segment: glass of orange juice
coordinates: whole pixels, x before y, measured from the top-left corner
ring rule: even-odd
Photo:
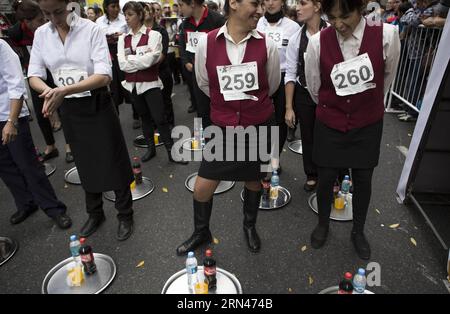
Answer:
[[[334,205],[335,209],[340,210],[344,209],[345,205],[345,199],[341,193],[338,193],[338,194],[335,199]]]

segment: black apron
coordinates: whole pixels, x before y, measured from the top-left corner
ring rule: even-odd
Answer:
[[[93,193],[99,193],[107,191],[122,189],[133,181],[133,175],[129,156],[117,112],[112,104],[110,93],[103,87],[102,89],[91,91],[91,97],[65,99],[60,109],[62,124],[68,143],[71,147],[74,156],[75,162],[84,190]]]

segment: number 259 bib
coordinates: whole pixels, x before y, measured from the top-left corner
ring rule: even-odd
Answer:
[[[246,92],[260,89],[259,88],[257,63],[255,61],[235,65],[217,66],[217,72],[219,80],[220,92],[223,94],[226,101],[250,99],[257,100],[256,96],[244,94]]]
[[[197,47],[200,40],[200,38],[201,38],[207,35],[207,33],[201,32],[187,32],[187,39],[186,46],[186,50],[193,53],[196,53]]]
[[[370,83],[374,77],[374,70],[370,59],[367,53],[365,53],[356,57],[340,63],[339,64],[335,64],[331,72],[331,79],[335,88],[336,94],[339,96],[344,96],[357,94],[376,87],[376,83]]]
[[[54,78],[55,83],[58,87],[62,87],[72,85],[80,82],[88,78],[87,72],[79,69],[69,68],[60,68],[52,74]],[[77,98],[91,96],[91,91],[86,91],[81,93],[73,94],[67,96],[64,98]]]

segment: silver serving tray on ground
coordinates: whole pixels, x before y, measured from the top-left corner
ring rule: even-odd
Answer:
[[[14,240],[10,238],[6,237],[0,237],[0,266],[4,264],[15,254],[18,249],[18,243]]]
[[[319,292],[318,294],[338,294],[339,288],[339,286],[333,286]],[[368,290],[365,290],[363,294],[374,294],[374,293]]]
[[[79,287],[71,287],[66,284],[67,274],[67,268],[70,263],[75,264],[72,257],[66,259],[59,263],[49,271],[44,280],[42,286],[42,294],[98,294],[105,290],[112,282],[116,275],[116,266],[112,258],[106,255],[98,253],[94,253],[94,259],[97,266],[97,272],[91,275],[85,275],[85,282]]]
[[[353,217],[352,200],[352,195],[350,192],[348,195],[348,200],[343,210],[336,210],[333,203],[332,208],[330,215],[330,219],[337,221],[352,221]],[[316,193],[314,193],[308,198],[308,203],[311,209],[316,213],[318,213],[317,197]]]
[[[145,139],[143,135],[138,135],[133,142],[134,144],[134,146],[141,148],[148,148],[148,144]],[[159,133],[155,133],[156,136],[157,134],[159,141],[158,139],[158,144],[155,144],[156,147],[163,145],[164,143],[160,141],[160,135]]]
[[[203,149],[201,148],[193,149],[192,147],[192,143],[194,139],[195,138],[190,138],[188,139],[183,141],[182,143],[182,147],[183,151],[187,151],[191,153],[190,156],[190,160],[193,161],[201,161],[203,157],[202,154]]]
[[[149,178],[143,176],[142,180],[142,184],[136,185],[135,189],[131,189],[132,197],[133,201],[135,201],[143,198],[152,193],[155,187],[153,183]],[[116,197],[114,191],[109,191],[104,193],[104,197],[108,200],[114,202]]]
[[[76,167],[74,167],[67,171],[64,177],[65,181],[70,184],[77,185],[81,185],[81,181]]]
[[[234,187],[235,183],[235,181],[220,181],[220,182],[215,191],[214,194],[220,194],[228,191]],[[185,181],[185,186],[188,190],[192,192],[194,191],[195,183],[198,173],[194,173],[190,175],[189,175]]]
[[[289,191],[285,188],[280,186],[279,188],[279,192],[278,199],[276,200],[264,200],[262,196],[261,198],[259,210],[274,210],[279,209],[285,206],[289,203],[291,199],[291,195]],[[241,193],[241,201],[244,201],[244,190],[242,190]]]
[[[214,292],[210,291],[209,294],[244,294],[240,283],[236,276],[232,274],[221,268],[217,267],[216,270],[217,288]],[[186,270],[184,269],[171,276],[165,284],[162,290],[161,294],[190,294],[188,286]],[[198,269],[199,272],[203,272],[203,266],[199,266]]]
[[[300,140],[295,140],[288,144],[288,148],[293,152],[299,154],[303,154],[302,145],[302,141]]]

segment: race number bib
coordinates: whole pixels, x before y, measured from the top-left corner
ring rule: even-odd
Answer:
[[[374,77],[374,72],[371,61],[367,53],[361,55],[338,64],[334,65],[331,74],[331,79],[335,88],[336,94],[339,96],[344,96],[357,94],[376,87],[376,83],[370,83]]]
[[[197,47],[199,42],[201,38],[207,35],[207,33],[201,32],[187,32],[187,39],[186,46],[186,50],[192,53],[196,53]]]
[[[70,68],[59,68],[56,72],[52,73],[55,83],[58,87],[62,87],[72,85],[80,82],[88,78],[87,72],[78,69]],[[64,98],[77,98],[91,96],[91,91],[86,91],[81,93],[68,95]]]
[[[220,92],[223,94],[226,101],[251,99],[256,101],[258,98],[252,95],[245,94],[245,92],[251,91],[259,89],[257,64],[255,61],[236,65],[217,66],[217,70],[220,87]]]
[[[268,28],[266,31],[266,35],[273,41],[275,42],[278,48],[280,48],[282,47],[283,39],[283,30],[279,28]]]

